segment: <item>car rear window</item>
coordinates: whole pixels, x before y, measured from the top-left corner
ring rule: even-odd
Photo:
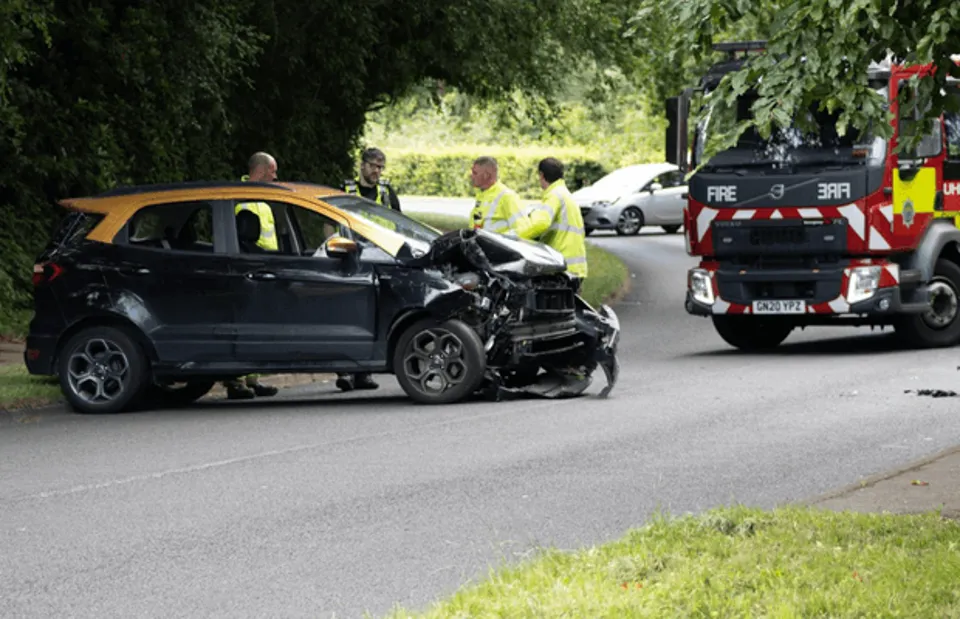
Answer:
[[[103,218],[103,214],[95,214],[76,211],[71,211],[60,221],[51,238],[50,247],[72,247],[78,245]]]

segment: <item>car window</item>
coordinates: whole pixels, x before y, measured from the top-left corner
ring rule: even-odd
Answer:
[[[380,206],[371,201],[353,196],[336,196],[322,199],[327,203],[357,216],[364,218],[369,222],[395,233],[409,240],[428,245],[441,235],[438,231],[398,211]]]
[[[660,175],[655,181],[661,184],[663,188],[675,187],[682,184],[682,174],[678,171],[670,171]]]
[[[345,235],[344,227],[336,221],[316,211],[293,205],[288,205],[288,212],[291,220],[299,231],[299,243],[301,255],[315,256],[323,247],[326,240],[333,236],[340,235]]]
[[[944,118],[945,128],[947,135],[947,146],[948,150],[947,155],[948,160],[952,161],[960,161],[960,113],[951,111],[944,111]],[[960,85],[954,84],[950,96],[954,99],[960,99]]]
[[[212,253],[214,248],[213,206],[207,202],[181,202],[147,206],[136,212],[127,223],[126,243],[133,246],[180,251]]]

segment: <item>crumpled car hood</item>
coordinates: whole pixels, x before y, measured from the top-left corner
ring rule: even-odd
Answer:
[[[444,234],[433,241],[429,252],[415,261],[414,265],[434,265],[448,263],[455,263],[465,260],[473,267],[510,276],[530,277],[560,273],[566,271],[565,259],[561,253],[543,244],[509,237],[481,229],[461,229]]]

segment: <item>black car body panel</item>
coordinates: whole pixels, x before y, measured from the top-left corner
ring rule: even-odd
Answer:
[[[161,193],[152,203],[127,209],[135,214],[104,232],[89,233],[102,216],[70,214],[34,269],[42,270],[35,289],[35,316],[30,327],[25,360],[31,374],[57,375],[59,349],[73,334],[93,324],[124,327],[144,349],[154,380],[223,380],[250,373],[353,372],[394,373],[394,349],[405,330],[420,319],[459,320],[470,326],[482,341],[487,358],[485,386],[527,391],[550,397],[582,392],[596,367],[602,367],[611,389],[615,381],[619,323],[611,308],[593,309],[576,294],[562,255],[546,246],[480,230],[460,230],[441,235],[395,212],[382,215],[413,230],[400,246],[373,242],[328,213],[323,221],[338,229],[324,241],[310,238],[298,205],[282,204],[274,209],[281,252],[244,253],[238,249],[238,230],[232,222],[236,200],[217,199],[164,202]],[[135,229],[134,218],[153,207],[167,208],[167,218],[145,231]],[[361,210],[371,208],[362,198],[341,196],[325,203]],[[355,244],[352,253],[327,252],[332,238]],[[549,381],[537,377],[537,368],[551,374]]]

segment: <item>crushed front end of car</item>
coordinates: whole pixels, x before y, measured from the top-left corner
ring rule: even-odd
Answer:
[[[447,233],[433,242],[429,253],[421,258],[427,268],[435,269],[445,278],[470,294],[442,308],[445,317],[458,319],[471,326],[483,342],[487,365],[482,389],[498,397],[505,393],[522,393],[550,398],[569,397],[581,394],[591,385],[593,375],[599,366],[605,374],[606,385],[599,395],[606,398],[616,383],[619,371],[617,356],[620,328],[617,314],[607,304],[595,309],[576,293],[573,279],[566,272],[565,261],[560,253],[544,245],[512,238],[482,230],[463,229]]]

